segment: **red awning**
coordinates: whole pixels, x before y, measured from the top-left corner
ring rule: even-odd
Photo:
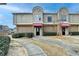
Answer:
[[[62,27],[69,27],[71,25],[67,22],[61,22],[60,25]]]
[[[33,26],[38,27],[42,27],[44,25],[40,23],[34,23]]]

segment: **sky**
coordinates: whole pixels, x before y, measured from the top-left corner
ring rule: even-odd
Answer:
[[[23,13],[21,12],[25,13],[23,12],[28,13],[30,12],[31,14],[33,7],[37,6],[41,6],[42,7],[44,12],[47,13],[45,12],[50,13],[56,13],[60,8],[64,7],[68,8],[70,14],[71,13],[79,13],[79,3],[8,3],[5,5],[0,5],[0,25],[6,25],[10,27],[8,28],[14,28],[15,26],[13,23],[13,17],[12,13],[16,12],[20,12]]]

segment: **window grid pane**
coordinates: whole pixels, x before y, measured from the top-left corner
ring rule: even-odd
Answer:
[[[52,17],[50,16],[48,16],[48,22],[52,22]]]

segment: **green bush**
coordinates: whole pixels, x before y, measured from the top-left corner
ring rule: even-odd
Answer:
[[[4,53],[1,49],[0,52],[0,56],[4,56]]]
[[[58,34],[55,32],[44,32],[43,35],[46,36],[54,36]]]
[[[33,33],[27,33],[27,37],[30,38],[32,38],[34,36]]]
[[[11,36],[14,38],[20,38],[25,36],[25,34],[23,33],[15,33]]]
[[[11,35],[13,36],[11,37],[15,38],[19,38],[19,37],[18,33],[15,33]]]
[[[69,32],[70,35],[79,35],[79,32]]]
[[[8,53],[10,41],[11,41],[9,37],[7,36],[0,36],[0,56],[4,56]]]
[[[11,36],[14,38],[18,38],[25,37],[32,38],[33,37],[33,33],[15,33]]]

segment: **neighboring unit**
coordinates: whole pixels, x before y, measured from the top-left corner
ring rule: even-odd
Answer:
[[[4,36],[9,34],[9,27],[5,25],[0,25],[0,36]]]

